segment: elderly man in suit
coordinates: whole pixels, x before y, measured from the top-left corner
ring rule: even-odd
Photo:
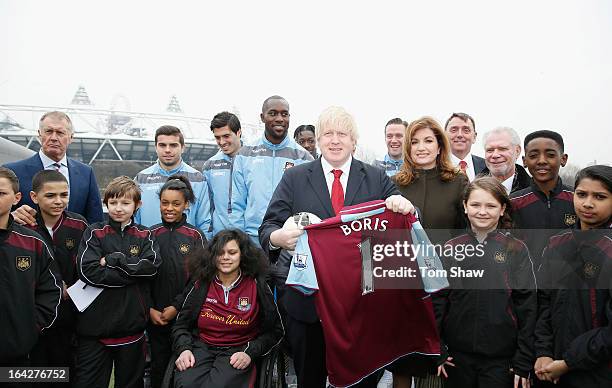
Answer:
[[[531,178],[523,167],[516,162],[522,151],[520,138],[517,132],[513,129],[509,127],[498,127],[485,133],[483,137],[485,152],[485,159],[486,167],[481,173],[481,175],[489,175],[494,177],[502,183],[508,194],[516,192],[529,187],[531,183]]]
[[[469,115],[465,113],[453,113],[447,121],[445,125],[445,130],[450,142],[451,150],[451,161],[465,173],[470,181],[473,181],[477,175],[481,173],[486,167],[484,158],[472,154],[471,149],[476,140],[477,132],[476,132],[474,119]]]
[[[41,118],[39,124],[39,136],[41,147],[39,152],[28,158],[4,165],[14,171],[20,182],[20,190],[22,194],[18,209],[13,212],[13,216],[18,223],[36,225],[35,217],[36,213],[30,194],[33,175],[42,170],[56,170],[63,174],[68,181],[70,190],[68,210],[82,215],[91,223],[103,220],[102,207],[98,187],[94,173],[91,167],[66,156],[66,151],[73,138],[72,122],[67,114],[57,111],[53,111],[44,114]]]
[[[383,170],[369,165],[352,157],[358,138],[355,122],[350,114],[340,107],[332,107],[325,110],[319,118],[316,128],[317,141],[321,151],[321,158],[311,162],[291,168],[285,172],[271,199],[262,224],[259,229],[260,243],[273,262],[277,259],[281,249],[291,250],[295,248],[298,237],[303,231],[283,228],[284,221],[297,212],[309,212],[323,219],[332,217],[339,212],[342,207],[379,199],[385,199],[388,208],[406,215],[414,209],[411,203],[405,198],[401,196],[390,179]],[[299,387],[325,387],[327,373],[325,365],[325,345],[321,326],[315,307],[313,296],[306,296],[292,289],[287,289],[282,301],[287,311],[287,334],[293,353]],[[376,378],[368,378],[358,386],[376,386]]]

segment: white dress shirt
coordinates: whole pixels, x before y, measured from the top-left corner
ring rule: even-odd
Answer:
[[[472,155],[470,151],[464,159],[460,159],[453,154],[451,153],[450,155],[452,163],[457,167],[461,167],[459,165],[460,161],[465,161],[467,165],[466,169],[466,173],[468,178],[470,182],[474,180],[476,175],[475,172]]]
[[[339,168],[332,167],[330,163],[326,161],[324,157],[321,157],[321,162],[329,193],[331,198],[332,187],[334,179],[334,175],[332,171],[338,169],[343,171],[340,177],[340,182],[343,188],[344,196],[346,196],[346,190],[349,176],[350,168],[352,161],[352,156],[349,156],[348,160]]]
[[[516,175],[516,173],[504,181],[502,183],[508,194],[510,194],[512,187],[515,175]]]
[[[324,175],[328,189],[329,194],[331,199],[332,186],[334,179],[334,175],[332,171],[336,169],[321,156],[320,158]],[[348,159],[339,169],[343,172],[340,177],[340,182],[343,188],[344,195],[346,198],[346,191],[352,158],[350,155]],[[269,240],[269,248],[273,250],[281,249],[274,245]]]
[[[60,163],[59,173],[60,171],[64,176],[70,185],[69,173],[67,163],[67,159],[65,155],[59,162],[56,162],[47,156],[40,149],[39,156],[43,165],[44,170],[56,170],[55,163]]]

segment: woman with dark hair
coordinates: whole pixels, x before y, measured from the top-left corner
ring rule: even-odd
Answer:
[[[194,256],[195,269],[192,273],[195,281],[187,296],[173,329],[174,351],[179,355],[176,361],[175,387],[251,387],[255,378],[254,361],[270,352],[280,341],[284,333],[272,292],[265,281],[266,261],[262,251],[255,246],[244,232],[234,229],[220,231],[212,240],[203,254]]]
[[[296,128],[294,135],[294,140],[301,146],[309,152],[315,159],[318,157],[316,149],[316,144],[315,127],[312,125],[301,125]]]
[[[462,194],[468,182],[468,177],[452,164],[450,157],[450,147],[449,142],[441,126],[435,119],[425,116],[410,123],[406,129],[404,140],[404,162],[399,171],[394,177],[395,182],[402,195],[410,200],[417,209],[423,227],[427,229],[430,240],[435,243],[447,241],[453,234],[451,229],[462,229],[465,225],[462,204]],[[394,383],[396,387],[409,387],[411,378],[406,368],[392,367],[394,375]],[[421,376],[416,379],[416,386],[441,386],[441,381],[430,381],[438,379],[434,376]],[[415,370],[412,374],[423,374],[423,371]],[[434,369],[429,371],[434,374]]]
[[[612,386],[612,269],[612,166],[596,165],[581,170],[576,176],[573,201],[578,221],[573,229],[562,232],[551,238],[544,252],[542,267],[538,275],[540,280],[538,294],[539,311],[535,334],[536,361],[534,367],[538,379],[553,382],[562,387],[596,388]]]
[[[468,182],[467,176],[452,164],[450,157],[450,146],[447,138],[443,130],[437,121],[430,117],[423,117],[410,123],[406,130],[406,134],[404,142],[404,162],[400,170],[395,176],[395,182],[402,195],[410,200],[419,211],[423,227],[427,229],[462,229],[465,225],[461,200],[463,192]]]

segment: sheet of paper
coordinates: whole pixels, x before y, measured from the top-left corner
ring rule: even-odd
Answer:
[[[71,299],[79,311],[79,312],[83,312],[98,296],[103,290],[103,288],[94,287],[87,284],[80,280],[78,280],[75,284],[68,288],[67,291]]]

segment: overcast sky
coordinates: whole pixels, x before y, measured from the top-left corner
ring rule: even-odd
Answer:
[[[595,159],[600,163],[612,163],[610,118],[612,103],[612,2],[606,0],[558,1],[367,1],[248,1],[216,2],[88,1],[0,1],[0,104],[68,105],[79,84],[84,85],[97,108],[108,108],[117,93],[127,96],[132,110],[159,113],[166,109],[170,96],[176,94],[185,114],[206,117],[237,106],[244,121],[258,122],[262,99],[277,93],[287,98],[291,106],[291,131],[299,124],[314,122],[321,111],[329,105],[342,105],[356,116],[361,136],[360,143],[374,149],[378,155],[384,154],[383,126],[387,120],[398,115],[408,121],[430,114],[443,123],[454,110],[473,114],[479,134],[500,125],[514,127],[522,136],[536,129],[556,129],[564,135],[571,162],[584,165]],[[482,154],[482,143],[476,144],[476,154]]]

